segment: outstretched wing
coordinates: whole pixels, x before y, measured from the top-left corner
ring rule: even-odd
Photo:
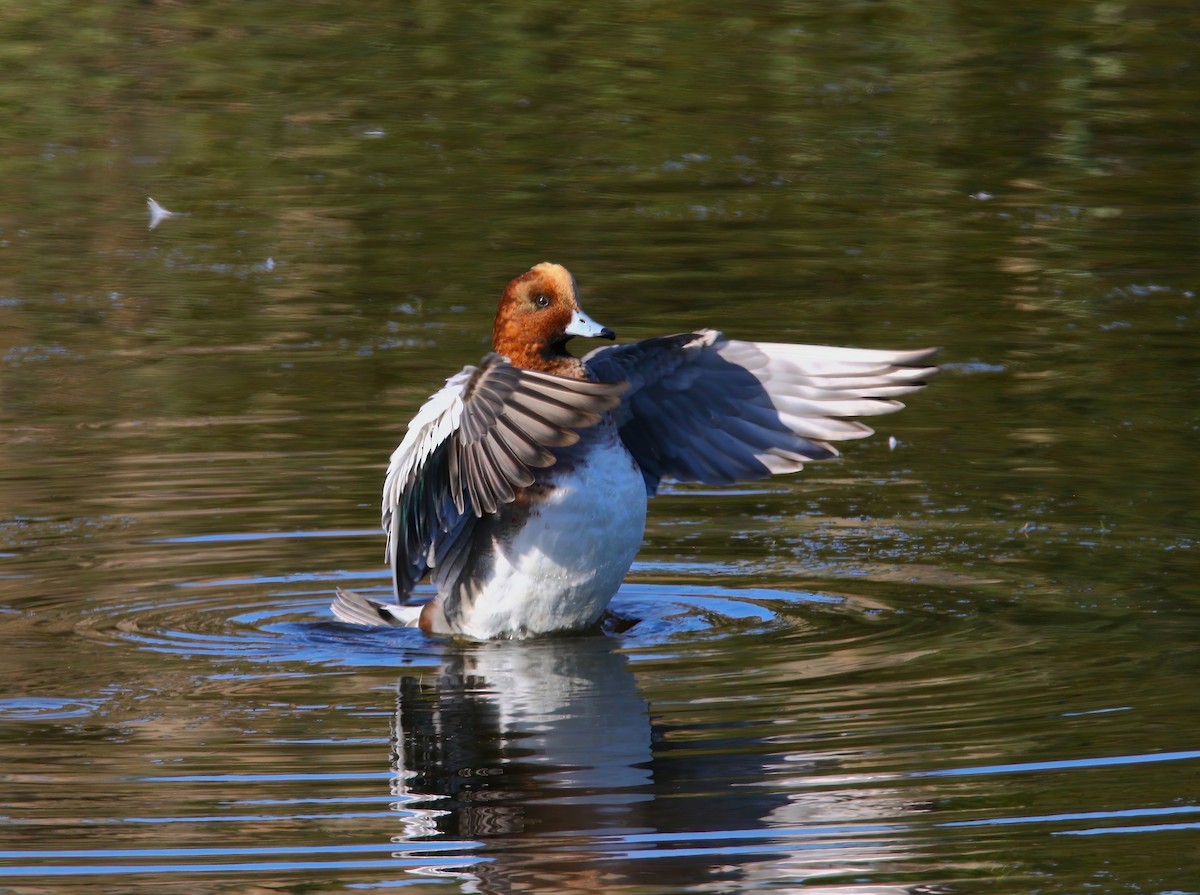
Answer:
[[[703,330],[599,349],[584,357],[585,366],[601,381],[629,381],[629,388],[614,416],[623,440],[643,472],[649,494],[653,494],[662,478],[724,485],[799,470],[805,462],[838,455],[831,442],[867,437],[873,429],[851,418],[891,413],[905,406],[894,398],[919,390],[939,369],[927,363],[938,349],[894,351],[735,341],[714,330]]]
[[[392,456],[383,488],[382,525],[387,535],[386,559],[392,569],[396,597],[401,600],[430,568],[438,568],[438,579],[452,578],[465,559],[464,545],[476,518],[514,500],[516,490],[534,483],[534,469],[548,467],[556,461],[551,450],[578,442],[578,430],[593,425],[618,402],[625,383],[601,383],[577,380],[516,368],[503,357],[492,352],[476,367],[467,366],[429,399],[409,424],[407,434]]]

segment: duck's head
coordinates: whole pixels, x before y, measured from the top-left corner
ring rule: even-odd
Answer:
[[[580,307],[575,280],[567,269],[558,264],[543,262],[511,281],[500,299],[493,330],[493,350],[511,359],[519,367],[563,374],[563,359],[570,357],[565,350],[566,341],[576,336],[615,339],[615,332],[593,321]]]

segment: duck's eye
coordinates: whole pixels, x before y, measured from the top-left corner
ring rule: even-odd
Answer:
[[[533,302],[537,308],[542,309],[548,308],[552,301],[549,296],[543,293],[538,293],[533,298]]]

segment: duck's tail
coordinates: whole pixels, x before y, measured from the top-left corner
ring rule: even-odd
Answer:
[[[353,592],[339,588],[330,607],[335,617],[344,622],[368,627],[389,626],[417,627],[423,606],[402,606],[368,599]]]

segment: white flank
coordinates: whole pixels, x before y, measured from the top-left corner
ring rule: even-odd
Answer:
[[[553,478],[554,489],[511,542],[496,553],[494,571],[480,593],[461,631],[466,636],[479,639],[540,633],[584,627],[597,620],[621,584],[643,540],[647,502],[644,479],[613,432],[613,437],[591,447],[585,462]]]

